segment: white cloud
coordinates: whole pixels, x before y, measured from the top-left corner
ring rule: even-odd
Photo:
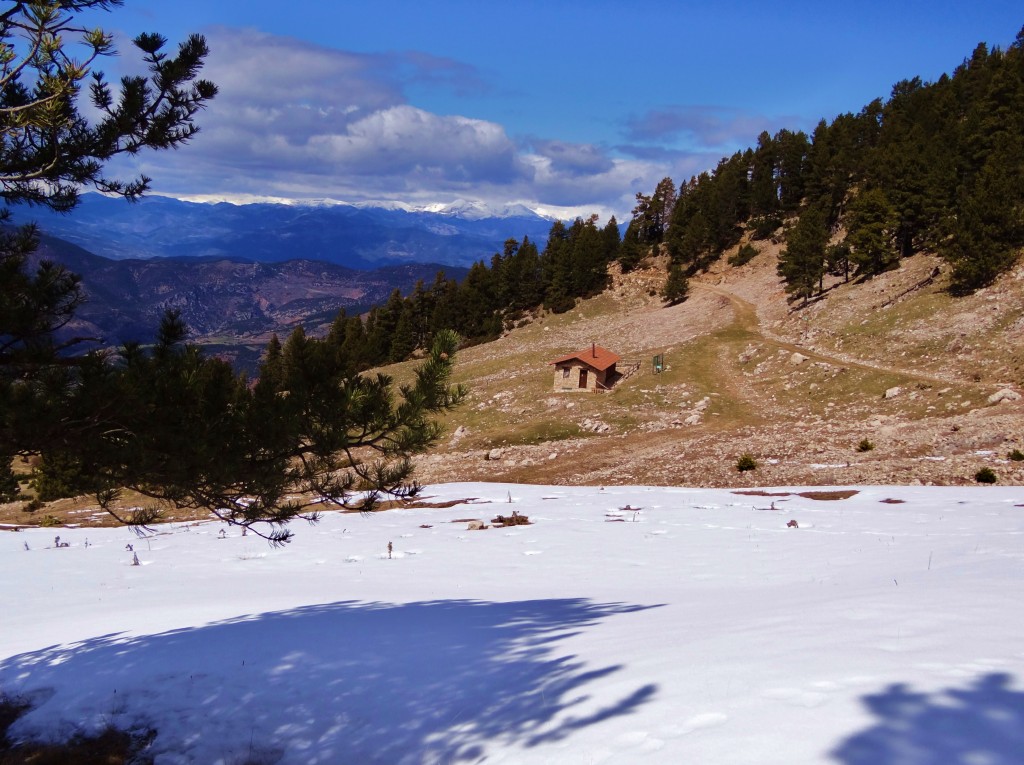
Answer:
[[[159,193],[279,196],[287,198],[332,197],[345,200],[388,199],[418,204],[461,197],[496,204],[515,202],[550,210],[628,214],[636,190],[648,193],[665,173],[666,164],[658,159],[617,157],[609,147],[535,138],[519,146],[498,123],[462,115],[439,115],[409,103],[404,90],[410,85],[444,88],[457,94],[486,88],[471,66],[419,53],[369,54],[340,51],[253,30],[217,27],[206,34],[212,52],[202,75],[218,84],[221,93],[197,119],[202,130],[193,143],[178,152],[147,153],[134,163],[134,169],[154,177]]]
[[[781,128],[802,122],[798,117],[772,117],[736,108],[706,105],[672,105],[651,110],[627,123],[627,135],[632,140],[642,142],[681,139],[689,143],[699,150],[711,149],[729,151],[756,144],[757,136],[764,130],[774,133]]]

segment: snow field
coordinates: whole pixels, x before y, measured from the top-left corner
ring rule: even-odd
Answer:
[[[38,706],[15,726],[14,735],[59,737],[80,726],[154,726],[157,763],[447,763],[486,760],[490,763],[963,763],[995,765],[1024,762],[1024,610],[1024,490],[1018,488],[861,487],[852,498],[825,502],[796,496],[742,495],[725,490],[637,487],[548,487],[495,484],[451,484],[426,487],[429,501],[469,500],[451,507],[392,510],[367,516],[328,514],[318,526],[296,526],[296,541],[281,550],[216,523],[166,526],[144,540],[123,529],[58,529],[67,547],[55,548],[53,529],[0,534],[0,570],[9,584],[0,600],[0,693],[29,696]],[[470,531],[461,519],[489,519],[514,510],[529,517],[533,525]]]

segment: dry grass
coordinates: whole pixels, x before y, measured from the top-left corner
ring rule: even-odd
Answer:
[[[832,491],[813,491],[799,492],[798,496],[809,499],[821,501],[833,501],[847,499],[854,496],[859,493],[857,490],[834,490]]]

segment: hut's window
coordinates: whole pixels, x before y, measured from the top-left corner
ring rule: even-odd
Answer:
[[[562,375],[563,379],[569,378],[570,374],[570,368],[568,367],[563,367],[562,370]]]

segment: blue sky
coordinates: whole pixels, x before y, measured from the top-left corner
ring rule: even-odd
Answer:
[[[193,31],[206,35],[212,51],[205,74],[220,86],[221,94],[200,119],[203,130],[191,145],[177,152],[145,154],[135,166],[155,178],[154,191],[165,194],[392,200],[418,204],[468,199],[496,204],[519,203],[561,214],[629,214],[635,192],[649,193],[664,175],[681,181],[735,150],[754,144],[760,130],[811,129],[820,118],[858,109],[875,97],[886,97],[895,81],[916,75],[930,81],[959,64],[980,41],[1006,48],[1024,23],[1021,3],[990,0],[975,3],[907,0],[848,2],[618,2],[613,0],[522,2],[380,0],[342,3],[319,0],[127,0],[124,6],[97,19],[105,28],[125,36],[156,30],[177,42]],[[126,55],[103,65],[112,75],[132,60]]]

